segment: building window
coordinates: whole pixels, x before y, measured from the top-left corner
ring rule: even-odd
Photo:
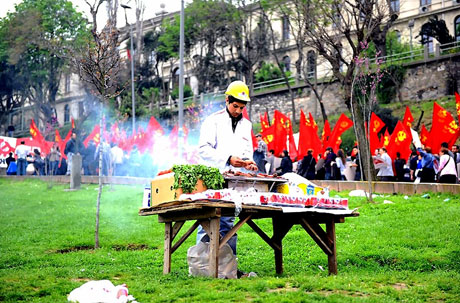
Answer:
[[[314,51],[313,50],[309,50],[307,54],[307,77],[309,78],[313,78],[315,77],[316,63],[316,55]]]
[[[457,16],[454,21],[454,27],[455,37],[456,41],[460,41],[460,16]]]
[[[289,56],[285,56],[284,58],[283,56],[283,72],[285,73],[290,71],[290,69],[291,61]]]
[[[68,123],[70,120],[70,108],[68,104],[66,104],[64,108],[64,123]]]
[[[395,12],[400,12],[400,0],[391,0],[391,3],[390,3],[392,11]]]
[[[421,7],[431,5],[431,0],[420,0],[420,5]]]
[[[180,70],[181,69],[177,68],[174,70],[173,77],[173,87],[172,87],[173,89],[179,86],[179,80]]]
[[[290,35],[290,33],[289,20],[287,16],[284,16],[282,19],[282,39],[284,40],[288,40]]]
[[[70,76],[71,75],[67,74],[65,76],[65,93],[69,93],[70,91]]]

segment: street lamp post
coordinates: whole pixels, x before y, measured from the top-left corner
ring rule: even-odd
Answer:
[[[124,10],[125,14],[125,19],[126,25],[129,25],[130,37],[130,55],[131,71],[131,75],[132,105],[132,128],[133,134],[135,131],[135,98],[134,77],[134,59],[133,40],[132,29],[132,25],[128,23],[126,11],[126,9],[131,9],[131,7],[123,4],[121,4],[121,6]]]
[[[179,76],[179,98],[178,129],[179,141],[178,147],[179,157],[182,158],[182,150],[183,128],[183,102],[184,96],[183,92],[184,86],[184,0],[181,0],[180,26],[180,46],[179,53],[180,57],[179,70],[180,71]]]

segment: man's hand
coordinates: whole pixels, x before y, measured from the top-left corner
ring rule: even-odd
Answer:
[[[246,161],[245,161],[240,158],[235,156],[231,156],[230,161],[229,160],[230,164],[231,165],[235,167],[245,167],[246,165]]]
[[[254,161],[250,160],[246,160],[245,163],[245,164],[244,168],[248,170],[255,171],[259,170],[258,169],[257,165]]]

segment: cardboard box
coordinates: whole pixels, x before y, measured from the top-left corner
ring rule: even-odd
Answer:
[[[175,190],[173,189],[174,179],[174,173],[170,173],[156,177],[151,181],[151,202],[150,206],[155,206],[161,203],[175,200]]]

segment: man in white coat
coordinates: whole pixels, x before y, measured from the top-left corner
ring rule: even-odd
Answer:
[[[214,113],[205,119],[201,127],[199,143],[199,153],[205,165],[216,167],[223,171],[227,169],[238,169],[242,168],[253,171],[257,171],[257,164],[252,160],[253,151],[251,131],[252,129],[252,123],[242,115],[243,109],[250,100],[249,95],[249,90],[246,84],[241,81],[234,81],[228,87],[226,91],[226,108]],[[222,217],[220,221],[220,233],[223,237],[233,226],[235,217]],[[204,230],[200,226],[198,230],[197,241],[208,241],[208,238]],[[236,256],[236,247],[237,235],[235,234],[228,242]]]

